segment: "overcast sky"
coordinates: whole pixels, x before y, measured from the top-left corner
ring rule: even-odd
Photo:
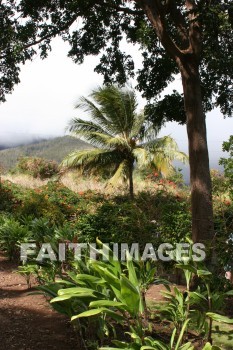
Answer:
[[[56,39],[53,45],[53,49],[48,58],[42,61],[39,57],[35,58],[32,62],[28,62],[22,68],[20,76],[21,80],[20,84],[16,86],[12,94],[7,96],[7,102],[0,105],[0,144],[7,140],[14,140],[23,138],[27,135],[44,136],[55,136],[64,135],[67,123],[72,117],[77,116],[77,110],[74,110],[74,105],[80,95],[88,95],[93,88],[102,84],[102,76],[94,72],[94,68],[99,60],[95,57],[90,57],[86,58],[84,64],[80,66],[74,63],[66,56],[68,49],[67,44],[63,43],[60,39]],[[207,119],[208,140],[210,152],[210,159],[217,159],[221,154],[221,148],[222,142],[228,139],[229,135],[233,133],[233,119],[228,118],[224,119],[219,111],[216,110],[208,114]],[[180,147],[183,151],[187,151],[187,136],[185,126],[180,126],[175,123],[170,123],[161,131],[161,135],[171,134],[177,141]],[[135,48],[130,47],[131,52],[133,50],[137,65],[140,66],[140,55]],[[181,89],[180,79],[178,77],[170,89]],[[138,94],[139,103],[140,107],[143,107],[144,102]]]

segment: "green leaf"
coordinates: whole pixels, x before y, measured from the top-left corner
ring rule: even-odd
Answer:
[[[109,300],[98,300],[96,301],[92,301],[89,306],[92,307],[120,307],[124,306],[124,304],[120,302]]]
[[[227,292],[224,294],[228,296],[233,296],[233,290],[231,290]]]
[[[206,270],[197,270],[197,275],[200,277],[211,276],[212,274],[210,271]]]
[[[67,294],[73,294],[88,293],[92,293],[96,291],[94,290],[89,288],[77,287],[71,287],[73,288],[61,289],[59,290],[58,293],[59,296]]]
[[[68,300],[74,297],[74,295],[72,294],[68,294],[66,295],[65,295],[53,298],[50,302],[51,303],[61,302],[65,300]]]
[[[208,341],[208,344],[207,342],[202,350],[221,350],[221,348],[217,346],[212,346]]]
[[[65,285],[71,287],[75,287],[75,284],[69,281],[61,279],[56,279],[56,283],[58,283],[62,285]]]
[[[81,280],[82,281],[86,281],[99,284],[103,284],[106,282],[102,279],[101,279],[98,277],[92,275],[84,274],[79,274],[75,276],[77,281]]]
[[[110,287],[114,287],[115,289],[120,290],[120,285],[119,278],[116,276],[111,272],[109,270],[107,267],[107,264],[102,264],[105,265],[106,265],[106,267],[100,266],[102,265],[97,262],[99,261],[93,261],[92,264],[93,267],[100,275],[109,285]]]
[[[112,343],[122,349],[124,349],[129,346],[129,344],[125,342],[117,340],[113,340]]]
[[[95,316],[99,314],[103,313],[104,309],[102,308],[98,308],[100,309],[94,309],[83,312],[78,315],[73,316],[71,319],[71,321],[72,321],[78,318],[86,317],[90,317]]]
[[[206,314],[206,315],[215,321],[222,323],[224,323],[233,324],[233,319],[227,318],[229,317],[224,316],[214,313],[209,312],[207,313]]]
[[[187,270],[195,274],[197,273],[197,272],[196,268],[191,265],[187,264],[188,265],[184,264],[177,264],[175,265],[178,269],[179,268],[183,270]]]
[[[132,284],[136,287],[140,286],[139,285],[138,279],[136,273],[134,265],[131,257],[128,251],[126,253],[127,262],[128,274],[128,276],[131,283],[132,281]]]
[[[104,308],[104,312],[109,316],[115,320],[115,321],[120,322],[124,321],[126,319],[121,315],[119,314],[114,311],[110,310],[106,308]]]
[[[187,319],[184,323],[182,327],[181,331],[179,335],[179,337],[177,341],[177,343],[175,347],[175,350],[178,350],[179,346],[182,341],[184,333],[186,330],[187,326],[190,321],[190,319]]]
[[[197,301],[200,301],[200,299],[206,302],[207,302],[207,300],[204,295],[201,294],[197,292],[190,292],[189,294],[191,298],[192,298]]]
[[[170,346],[172,349],[174,341],[177,330],[175,327],[174,330],[173,330],[170,342]]]
[[[141,297],[139,292],[135,287],[130,281],[128,278],[123,275],[121,275],[120,284],[121,282],[121,288],[122,302],[124,302],[128,308],[130,312],[134,315],[138,314],[140,311],[139,307],[140,303],[140,299]]]

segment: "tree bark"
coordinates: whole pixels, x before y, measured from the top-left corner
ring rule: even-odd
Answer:
[[[203,110],[200,78],[198,68],[198,63],[188,55],[188,56],[178,62],[182,78],[184,97],[184,101],[187,119],[187,128],[189,147],[190,179],[191,189],[192,228],[192,238],[194,242],[204,242],[213,240],[214,236],[213,214],[212,199],[212,193],[208,151],[205,114]]]
[[[135,198],[134,197],[134,191],[133,176],[133,162],[131,161],[129,161],[129,191],[131,199]]]
[[[213,210],[212,201],[212,195],[206,129],[205,116],[202,103],[201,86],[201,82],[199,74],[199,63],[201,59],[202,41],[202,29],[198,14],[196,3],[194,0],[185,0],[185,5],[188,12],[188,21],[182,12],[176,6],[179,1],[170,0],[170,8],[166,9],[165,2],[158,0],[134,0],[141,6],[152,25],[156,34],[166,51],[176,62],[181,73],[183,88],[186,113],[189,148],[190,175],[191,193],[192,225],[192,238],[194,242],[211,242],[214,238]],[[170,13],[178,33],[178,40],[174,40],[170,35],[168,29],[168,24],[166,16],[168,10]],[[180,48],[177,43],[181,40],[183,42]]]

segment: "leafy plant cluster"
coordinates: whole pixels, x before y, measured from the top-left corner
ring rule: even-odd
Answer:
[[[233,136],[230,136],[229,141],[223,143],[223,151],[228,153],[228,158],[220,158],[220,165],[222,165],[224,169],[224,175],[217,172],[212,173],[212,177],[214,200],[214,204],[215,224],[217,243],[218,257],[218,261],[220,266],[224,266],[226,271],[233,270],[233,263],[232,259],[233,253]]]
[[[184,272],[186,283],[186,290],[182,292],[175,288],[173,293],[167,282],[155,278],[156,269],[150,261],[134,261],[128,253],[125,264],[114,259],[114,254],[109,247],[98,241],[99,247],[99,259],[95,260],[90,259],[87,255],[83,255],[81,260],[74,263],[71,270],[66,275],[52,283],[39,287],[39,289],[51,298],[50,302],[54,309],[69,316],[82,337],[85,346],[105,350],[121,349],[142,350],[195,350],[191,337],[191,331],[195,330],[197,337],[201,335],[207,342],[202,350],[219,350],[220,348],[211,345],[212,341],[212,331],[213,321],[233,324],[232,320],[218,313],[222,308],[226,297],[233,295],[233,291],[216,293],[211,290],[211,284],[212,274],[205,267],[197,265],[189,259],[181,259],[176,266]],[[159,311],[149,309],[146,303],[145,292],[154,281],[159,284],[164,283],[168,291],[164,293],[168,301]],[[156,333],[157,324],[166,320],[169,332],[166,338],[162,340]],[[191,292],[190,286],[194,275],[200,279],[199,287]],[[118,334],[119,328],[125,332],[124,338]],[[108,259],[103,260],[108,252]],[[113,339],[110,345],[109,338]]]
[[[191,338],[194,330],[197,338],[202,337],[208,341],[206,345],[202,345],[205,350],[219,349],[211,345],[213,321],[230,322],[223,314],[224,301],[233,295],[226,290],[227,283],[216,281],[216,277],[202,266],[198,266],[191,262],[187,263],[183,261],[162,266],[163,270],[174,272],[174,267],[184,272],[187,290],[181,292],[178,288],[172,289],[165,282],[158,279],[156,283],[165,283],[168,290],[165,294],[168,303],[159,308],[150,309],[145,300],[145,294],[149,286],[161,272],[160,263],[156,264],[132,261],[129,257],[126,263],[120,263],[113,260],[110,253],[110,261],[93,261],[84,255],[81,261],[74,261],[73,251],[68,251],[67,260],[63,262],[43,260],[36,262],[34,256],[19,267],[19,273],[25,276],[28,286],[31,287],[31,277],[35,276],[40,285],[40,289],[52,298],[51,303],[56,310],[68,315],[85,343],[84,347],[91,349],[123,349],[144,350],[148,349],[171,350],[189,350],[194,349]],[[55,253],[58,254],[58,243],[94,242],[98,236],[105,243],[118,242],[140,242],[142,247],[149,242],[156,246],[163,242],[175,243],[185,241],[190,233],[190,205],[188,193],[174,178],[162,183],[160,176],[154,176],[153,183],[157,191],[139,192],[133,201],[127,196],[116,196],[89,191],[75,193],[60,183],[54,181],[34,190],[24,189],[7,181],[1,182],[0,249],[5,251],[10,259],[19,259],[20,243],[36,243],[36,255],[44,243],[50,243]],[[229,190],[223,191],[229,178],[221,176],[213,172],[215,216],[215,225],[220,235],[224,231],[219,247],[219,267],[222,271],[232,253],[225,242],[231,231],[231,223],[226,219],[232,209],[231,197],[228,198]],[[162,336],[157,328],[161,322],[169,326],[166,334]],[[191,282],[194,276],[198,279],[198,288],[194,288]],[[99,257],[104,253],[102,243],[98,241],[100,246]],[[112,345],[108,339],[113,339]]]
[[[231,198],[233,198],[233,135],[231,135],[228,141],[224,142],[223,145],[223,150],[224,152],[228,152],[228,157],[226,158],[221,158],[220,160],[220,164],[223,165],[224,169],[224,174],[227,180],[227,183],[229,187],[230,193]]]
[[[24,189],[8,181],[1,182],[1,210],[12,214],[15,220],[22,222],[22,217],[31,220],[43,218],[51,225],[58,227],[68,227],[76,232],[79,242],[94,242],[97,236],[106,243],[115,242],[122,242],[130,244],[136,242],[140,243],[141,249],[149,242],[156,246],[165,241],[172,244],[181,242],[190,235],[191,227],[190,203],[188,193],[184,188],[174,187],[175,182],[169,180],[163,184],[159,178],[155,182],[156,190],[137,193],[133,203],[128,196],[116,196],[90,191],[75,193],[59,182],[50,182],[46,185],[36,189]],[[224,267],[231,254],[226,254],[226,242],[232,230],[232,202],[221,201],[220,197],[214,196],[215,212],[215,224],[219,239],[219,249],[225,253],[218,255],[221,257],[220,268]]]
[[[14,171],[18,173],[28,174],[34,177],[34,178],[47,179],[59,174],[59,167],[57,162],[51,160],[47,160],[43,158],[35,157],[21,157],[18,162],[16,167]]]

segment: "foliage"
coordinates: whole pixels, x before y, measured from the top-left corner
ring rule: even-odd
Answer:
[[[12,197],[11,202],[8,197],[7,197],[5,202],[2,202],[2,207],[4,203],[6,204],[4,208],[12,212],[12,207],[17,217],[26,216],[31,216],[35,218],[45,217],[51,222],[57,224],[62,224],[66,219],[70,220],[75,217],[80,212],[86,213],[89,203],[86,202],[84,197],[78,194],[76,194],[63,185],[57,182],[50,182],[46,185],[35,189],[23,189],[9,182],[4,182],[3,190],[6,195],[10,194]]]
[[[232,259],[233,253],[233,243],[232,239],[233,227],[233,180],[233,153],[232,149],[233,141],[232,135],[228,142],[223,142],[223,149],[225,152],[229,152],[228,158],[221,158],[220,163],[224,168],[224,175],[215,172],[212,180],[213,184],[214,203],[215,223],[217,243],[217,250],[218,252],[217,257],[218,261],[218,265],[222,271],[232,271],[233,267],[233,263]]]
[[[17,212],[18,216],[32,216],[36,218],[45,217],[51,222],[54,223],[63,223],[65,219],[64,215],[58,206],[52,204],[48,199],[43,193],[37,193],[33,191],[28,193],[24,196],[24,200],[21,206],[17,208]]]
[[[156,239],[154,231],[154,225],[140,207],[135,204],[131,204],[127,199],[119,198],[114,201],[106,201],[92,214],[86,214],[81,217],[76,226],[79,232],[79,237],[80,241],[89,242],[94,242],[97,236],[106,243],[115,242],[119,242],[131,244],[139,241],[142,248],[147,242],[155,242]]]
[[[137,193],[133,204],[127,196],[106,195],[90,191],[75,193],[60,183],[50,182],[46,185],[34,190],[24,189],[7,181],[1,182],[1,209],[14,214],[15,218],[22,224],[30,225],[30,222],[36,218],[45,220],[50,225],[55,225],[64,239],[72,240],[75,236],[80,242],[93,242],[98,237],[105,242],[124,242],[130,244],[139,241],[141,248],[149,241],[157,246],[165,241],[172,244],[182,242],[186,237],[190,237],[191,227],[191,220],[189,192],[184,188],[177,186],[172,180],[164,180],[153,174],[153,178],[149,178],[151,190]],[[218,262],[219,270],[215,275],[221,277],[221,282],[216,280],[216,285],[223,286],[224,282],[224,266],[229,265],[231,258],[231,245],[227,241],[232,231],[232,202],[226,193],[222,191],[225,181],[219,174],[214,182],[215,229],[218,245]],[[171,268],[171,264],[162,266]]]
[[[147,307],[145,300],[145,292],[154,280],[161,266],[157,263],[129,260],[125,263],[114,262],[110,253],[110,261],[102,261],[101,256],[105,253],[101,244],[98,240],[100,250],[96,261],[89,259],[88,254],[83,256],[81,261],[74,261],[73,252],[69,251],[65,262],[43,260],[39,262],[32,257],[18,269],[25,278],[30,289],[31,275],[35,276],[40,285],[40,289],[53,299],[52,305],[56,310],[69,316],[82,337],[90,341],[84,345],[95,347],[107,345],[112,348],[170,350],[192,349],[189,331],[194,331],[200,336],[211,340],[213,321],[230,322],[223,314],[226,298],[231,298],[232,294],[225,280],[218,280],[202,265],[188,261],[179,261],[171,263],[169,267],[177,263],[176,268],[184,272],[186,280],[186,290],[173,289],[167,284],[168,291],[166,295],[168,303],[156,311]],[[178,186],[171,180],[164,181],[153,173],[152,185],[154,190],[150,192],[143,192],[136,194],[134,203],[126,196],[103,195],[89,191],[77,194],[55,181],[35,190],[27,190],[5,181],[1,184],[12,196],[8,204],[6,197],[5,210],[9,213],[0,215],[0,249],[4,249],[10,258],[18,258],[20,242],[36,242],[36,255],[44,243],[51,243],[56,255],[58,243],[94,241],[97,236],[106,242],[140,242],[142,246],[148,241],[156,245],[166,241],[174,244],[185,240],[190,232],[189,194],[186,189]],[[219,245],[220,271],[227,263],[231,253],[226,254],[226,234],[231,232],[230,222],[224,220],[232,211],[231,205],[225,203],[228,193],[222,192],[228,180],[213,172],[214,184],[215,224],[218,235],[224,234]],[[166,321],[176,331],[168,333],[167,338],[161,340],[156,329],[158,320]],[[193,276],[198,279],[198,287],[192,286]],[[205,349],[217,349],[208,344]],[[38,205],[38,213],[34,204],[34,199]],[[156,283],[164,283],[160,279],[156,279]],[[109,339],[114,339],[111,346]],[[24,204],[27,208],[23,212]]]
[[[49,161],[42,158],[32,157],[24,157],[20,158],[16,166],[15,172],[23,173],[31,175],[35,178],[46,179],[58,174],[59,172],[58,164],[54,161]]]
[[[78,136],[82,137],[96,148],[92,150],[75,151],[67,156],[62,163],[66,167],[76,167],[82,170],[82,172],[89,171],[94,172],[96,171],[107,172],[111,177],[108,184],[115,186],[120,179],[129,181],[129,187],[131,196],[133,196],[133,173],[135,162],[139,168],[153,167],[165,176],[173,170],[172,162],[175,158],[184,162],[188,159],[185,154],[178,151],[178,147],[175,141],[170,137],[156,138],[160,128],[152,128],[151,124],[145,122],[145,117],[143,113],[139,114],[136,113],[137,104],[135,93],[132,89],[121,89],[115,86],[107,86],[93,91],[90,97],[95,101],[82,97],[76,108],[89,112],[92,120],[88,121],[79,118],[75,118],[70,122],[69,131]]]
[[[1,84],[1,99],[5,100],[5,93],[11,92],[15,83],[19,83],[19,64],[31,59],[38,51],[44,59],[50,50],[51,39],[60,34],[62,38],[70,44],[69,56],[77,63],[82,63],[86,55],[96,55],[101,53],[100,64],[96,67],[96,71],[103,74],[106,82],[115,81],[121,84],[125,83],[127,78],[135,75],[133,58],[122,50],[121,45],[123,36],[133,44],[138,44],[143,58],[143,66],[138,72],[138,87],[147,99],[154,99],[172,80],[178,69],[172,57],[163,46],[149,20],[147,11],[143,4],[148,4],[147,0],[142,3],[118,0],[101,3],[90,0],[84,3],[75,1],[63,2],[58,6],[52,5],[50,1],[43,1],[43,3],[33,3],[26,1],[20,1],[17,5],[10,1],[1,4]],[[224,114],[231,115],[232,103],[230,97],[232,69],[231,61],[232,57],[231,47],[232,37],[232,4],[225,0],[206,2],[201,1],[193,11],[199,13],[198,21],[202,22],[202,50],[200,60],[200,74],[206,111],[218,105]],[[167,3],[158,1],[159,10],[166,18],[165,26],[171,42],[175,41],[178,50],[190,48],[190,38],[186,31],[193,23],[186,14],[188,10],[184,1]],[[172,101],[173,108],[169,116],[160,112],[161,104],[153,106],[155,113],[150,111],[149,115],[159,116],[155,124],[164,120],[164,115],[169,120],[184,121],[184,117],[179,107],[182,102],[182,97],[176,92],[164,98]],[[83,18],[81,24],[77,27],[72,25],[79,17]],[[165,110],[169,104],[165,103]]]
[[[173,111],[175,115],[178,110],[178,115],[172,116],[168,119],[184,122],[184,115],[179,109],[183,97],[188,131],[192,188],[192,233],[194,239],[212,240],[214,235],[212,204],[205,119],[205,112],[218,106],[224,115],[231,116],[233,107],[231,95],[233,70],[232,61],[232,4],[229,0],[211,1],[157,1],[143,0],[139,1],[107,0],[103,2],[87,1],[63,1],[57,5],[47,0],[35,3],[27,0],[22,0],[16,3],[8,0],[1,5],[1,68],[0,84],[1,88],[0,100],[5,101],[5,93],[11,92],[14,84],[19,82],[20,64],[32,58],[39,51],[41,58],[46,58],[51,48],[51,39],[59,35],[71,45],[69,55],[76,63],[82,63],[86,55],[101,55],[99,64],[94,70],[103,74],[105,83],[116,82],[122,85],[126,82],[127,78],[135,75],[133,58],[122,50],[122,39],[134,44],[138,44],[143,58],[142,68],[137,71],[138,88],[154,107],[155,114],[159,96],[179,72],[182,77],[183,95],[174,92],[172,98],[165,97],[169,101],[175,101]],[[163,123],[164,119],[155,120],[155,126]],[[201,136],[194,141],[198,131]],[[206,190],[195,191],[198,187]],[[79,19],[78,25],[72,25]],[[201,152],[195,152],[198,146]],[[162,105],[167,109],[167,102]],[[164,116],[160,109],[159,116]],[[165,111],[165,121],[167,116]]]
[[[0,185],[0,195],[1,199],[0,204],[0,210],[3,211],[11,211],[19,206],[21,202],[21,197],[23,192],[21,188],[18,186],[8,181],[3,181],[1,178]]]
[[[221,158],[220,160],[220,164],[223,165],[224,169],[224,174],[226,179],[227,179],[230,191],[230,194],[233,200],[233,135],[231,135],[229,139],[229,141],[223,143],[223,150],[224,152],[228,152],[229,154],[228,158]]]
[[[0,247],[7,255],[7,257],[11,260],[19,259],[19,254],[20,248],[19,250],[20,243],[24,243],[28,242],[31,237],[32,233],[29,231],[28,227],[26,227],[20,224],[16,219],[11,216],[1,216],[0,235]]]
[[[183,293],[175,287],[175,293],[171,293],[170,287],[166,284],[169,291],[165,293],[169,301],[160,312],[160,317],[174,324],[174,330],[171,335],[168,343],[153,338],[150,333],[150,319],[146,307],[144,295],[146,289],[153,281],[156,270],[142,261],[135,262],[128,253],[126,263],[121,263],[114,258],[114,253],[99,241],[98,259],[93,260],[84,255],[82,259],[76,261],[72,272],[68,272],[66,278],[60,279],[53,283],[38,288],[51,297],[51,305],[59,312],[67,314],[79,329],[83,330],[82,335],[85,340],[89,325],[95,325],[100,344],[102,343],[105,336],[116,336],[116,324],[123,325],[129,330],[125,333],[131,337],[130,343],[114,339],[112,347],[101,347],[101,349],[139,349],[175,350],[194,349],[192,343],[188,341],[190,326],[203,330],[203,325],[209,323],[207,329],[209,342],[204,349],[211,349],[212,320],[225,323],[232,323],[233,321],[226,317],[216,313],[222,305],[221,299],[233,294],[232,290],[222,295],[212,293],[210,287],[211,273],[206,269],[194,264],[186,259],[180,260],[177,267],[183,270],[187,285],[187,290]],[[190,291],[190,284],[194,275],[198,276],[202,282],[197,291]],[[151,272],[145,276],[145,271]],[[106,253],[109,254],[106,260]]]

